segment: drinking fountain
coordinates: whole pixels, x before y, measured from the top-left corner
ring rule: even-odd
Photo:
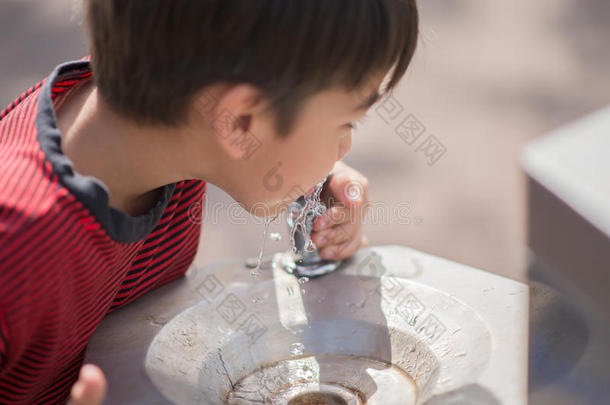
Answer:
[[[295,251],[281,252],[277,258],[280,268],[298,277],[305,277],[310,278],[323,276],[337,269],[341,264],[343,260],[327,260],[320,257],[314,244],[311,251],[307,250],[306,241],[310,238],[313,231],[313,224],[316,218],[324,214],[323,210],[308,209],[303,195],[287,207],[286,219],[289,233],[294,229]],[[300,227],[295,227],[295,219],[302,213],[305,217],[304,229]],[[304,214],[302,210],[307,210]]]
[[[183,278],[151,292],[121,310],[107,316],[91,338],[85,361],[99,365],[105,373],[109,384],[107,404],[370,404],[525,404],[527,395],[527,335],[528,287],[521,283],[403,246],[387,245],[362,248],[326,275],[309,279],[288,272],[282,267],[286,252],[275,253],[257,277],[252,277],[245,260],[229,259],[201,267],[193,266]]]

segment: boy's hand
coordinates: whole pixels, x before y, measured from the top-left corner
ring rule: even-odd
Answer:
[[[332,174],[322,193],[322,200],[326,202],[328,207],[326,213],[315,219],[312,239],[318,249],[320,256],[325,259],[337,260],[346,258],[352,255],[361,247],[369,245],[369,241],[363,233],[362,226],[362,219],[364,215],[364,208],[368,200],[368,179],[359,172],[338,160],[333,169]]]
[[[66,405],[101,405],[105,396],[107,387],[107,383],[103,373],[99,367],[91,364],[86,364],[81,368],[77,382],[72,387],[70,398]]]

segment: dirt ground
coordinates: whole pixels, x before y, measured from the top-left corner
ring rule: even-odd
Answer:
[[[385,213],[367,221],[366,230],[373,245],[398,243],[515,279],[524,279],[527,254],[524,178],[519,166],[520,152],[527,141],[610,103],[610,54],[607,50],[607,40],[610,36],[610,2],[603,0],[555,0],[492,2],[465,0],[428,0],[421,2],[421,42],[412,66],[392,98],[377,106],[354,138],[352,149],[346,161],[370,177],[371,198]],[[0,103],[5,105],[63,61],[78,59],[86,54],[86,44],[80,24],[79,1],[1,0],[0,5]],[[217,188],[209,186],[203,234],[196,262],[200,266],[223,258],[256,256],[260,243],[263,224],[235,209],[229,197]],[[396,129],[406,124],[419,125],[421,135],[417,140]],[[267,252],[285,248],[286,244],[268,241]],[[273,224],[272,228],[285,233],[284,224]],[[439,152],[431,157],[424,152]]]

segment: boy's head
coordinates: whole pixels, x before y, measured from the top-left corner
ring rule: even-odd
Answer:
[[[234,164],[222,176],[206,173],[206,180],[217,183],[250,211],[256,203],[275,205],[288,202],[287,193],[296,188],[306,190],[324,177],[350,148],[351,122],[365,114],[387,73],[393,71],[381,96],[394,88],[404,74],[416,48],[418,28],[418,14],[414,0],[88,0],[86,24],[89,32],[94,76],[99,93],[110,108],[123,117],[139,124],[165,127],[193,135],[191,147],[184,155],[194,177],[204,176],[196,166],[197,155],[200,159],[214,147]],[[197,134],[214,134],[213,139],[195,139]],[[197,150],[198,145],[209,150]]]

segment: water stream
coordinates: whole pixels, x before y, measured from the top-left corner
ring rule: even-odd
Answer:
[[[320,200],[320,195],[328,176],[315,185],[309,194],[305,195],[305,205],[301,208],[294,209],[287,214],[292,216],[292,225],[290,231],[290,237],[291,249],[295,254],[299,254],[295,239],[295,234],[299,228],[305,239],[304,252],[312,252],[316,250],[315,245],[311,239],[310,234],[307,229],[307,224],[310,212],[314,212],[314,216],[318,216],[324,214],[327,208]],[[278,216],[265,218],[263,234],[262,240],[256,267],[250,271],[251,276],[256,277],[260,275],[261,271],[263,253],[270,223]],[[275,232],[269,235],[270,239],[276,241],[283,239],[279,233]]]
[[[292,250],[295,254],[299,252],[296,246],[295,236],[297,229],[300,229],[305,239],[304,248],[304,252],[313,252],[316,248],[307,229],[308,213],[313,212],[315,216],[318,216],[324,214],[326,210],[326,206],[320,202],[320,195],[327,177],[325,178],[316,185],[311,193],[305,196],[305,205],[299,212],[289,213],[293,215],[293,224],[290,231],[290,238]]]

